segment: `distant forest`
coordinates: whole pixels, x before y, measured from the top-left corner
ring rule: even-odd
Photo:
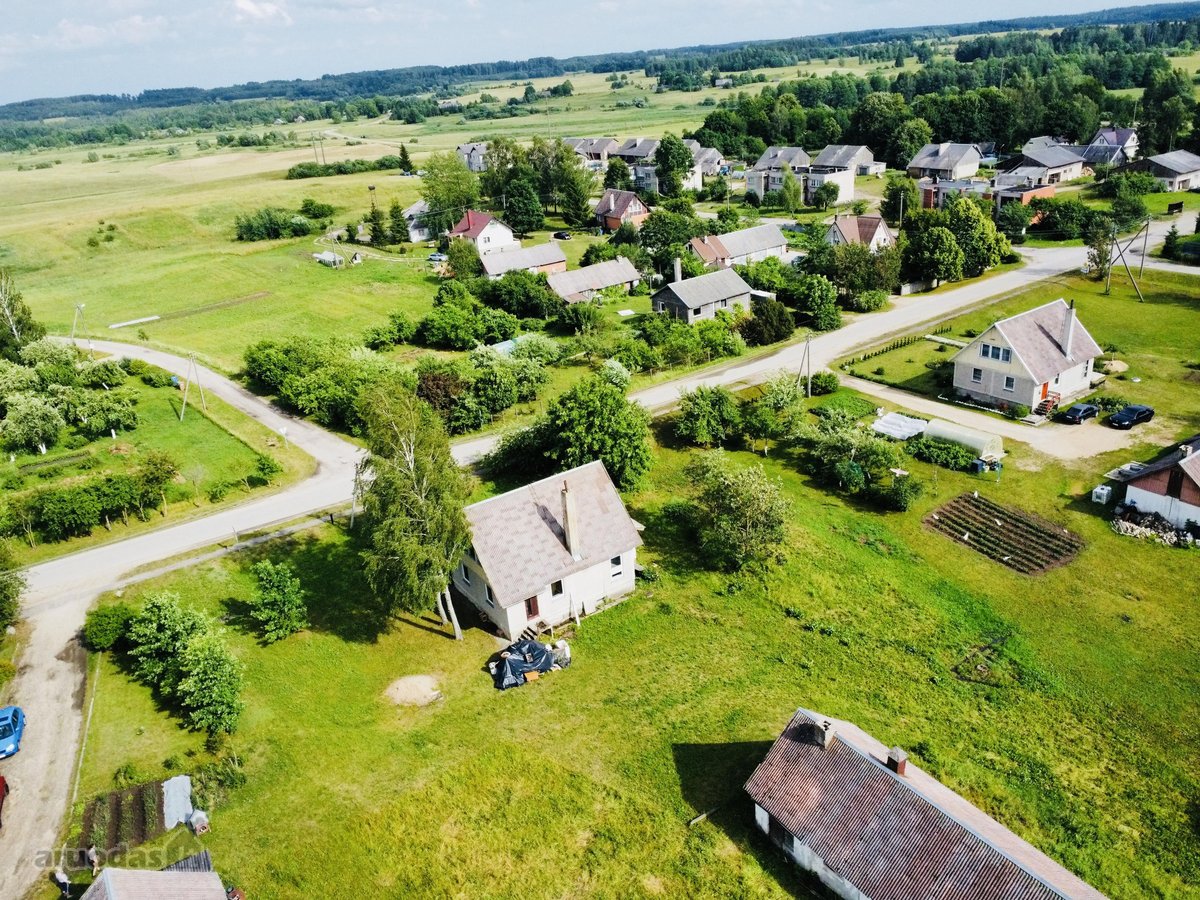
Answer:
[[[1171,67],[1165,52],[1200,47],[1200,2],[1118,8],[1088,13],[1001,20],[924,28],[879,29],[778,40],[563,58],[544,57],[447,67],[427,66],[323,76],[312,80],[254,82],[215,89],[184,88],[148,90],[136,95],[91,95],[23,101],[0,106],[0,150],[121,142],[149,134],[243,128],[303,117],[345,120],[388,113],[408,123],[447,113],[477,118],[529,114],[529,107],[474,105],[464,110],[438,108],[437,99],[454,97],[467,82],[524,80],[583,72],[605,73],[641,69],[663,90],[698,90],[720,75],[821,60],[854,59],[887,63],[915,56],[927,65],[920,71],[859,78],[852,76],[804,80],[823,82],[823,87],[794,92],[805,106],[811,100],[848,124],[849,109],[869,92],[891,91],[911,102],[921,95],[1004,87],[1005,78],[1087,78],[1092,99],[1101,108],[1105,100],[1096,90],[1147,87]],[[963,35],[982,35],[958,45],[954,60],[934,59],[934,43]],[[1061,28],[1051,36],[1033,33],[1033,29]]]

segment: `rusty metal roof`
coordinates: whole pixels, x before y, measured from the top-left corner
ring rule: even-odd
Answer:
[[[874,900],[1103,900],[1103,895],[908,761],[903,777],[886,767],[887,747],[853,725],[800,709],[745,786],[751,797],[834,873]]]

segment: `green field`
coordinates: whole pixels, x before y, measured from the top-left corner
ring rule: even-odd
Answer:
[[[1194,367],[1200,362],[1200,303],[1192,276],[1147,268],[1140,282],[1146,302],[1141,305],[1125,273],[1119,267],[1113,272],[1112,293],[1105,297],[1103,283],[1080,277],[1062,277],[945,322],[952,330],[943,336],[968,341],[996,321],[1059,298],[1075,300],[1080,319],[1101,347],[1117,346],[1116,357],[1130,366],[1128,371],[1108,380],[1102,390],[1135,402],[1151,404],[1157,411],[1153,431],[1183,438],[1200,430],[1200,375]],[[939,394],[932,370],[925,364],[948,362],[956,351],[950,346],[940,353],[933,342],[921,341],[860,362],[858,356],[846,361],[858,376],[931,396]]]
[[[1093,459],[1082,469],[1007,470],[1003,484],[942,471],[919,506],[905,515],[868,512],[811,486],[786,451],[765,461],[794,503],[786,562],[764,578],[722,576],[699,567],[694,544],[660,513],[664,502],[688,495],[683,453],[660,447],[648,485],[628,498],[633,516],[647,525],[642,559],[662,573],[627,602],[586,621],[574,639],[575,665],[519,690],[498,694],[480,667],[498,644],[474,627],[455,645],[431,616],[404,620],[382,634],[371,616],[351,541],[330,528],[257,551],[295,564],[311,593],[313,629],[266,648],[240,629],[237,608],[253,588],[246,553],[145,584],[138,593],[165,587],[227,622],[230,644],[247,666],[247,714],[230,748],[244,760],[249,782],[213,813],[214,830],[205,840],[226,876],[257,896],[497,896],[516,891],[531,897],[781,897],[807,894],[774,849],[755,835],[741,783],[797,705],[854,720],[889,744],[900,743],[923,766],[1113,897],[1195,896],[1200,860],[1189,809],[1200,786],[1195,767],[1198,615],[1192,589],[1200,570],[1196,555],[1120,539],[1081,497],[1114,459]],[[205,759],[200,736],[187,734],[107,657],[102,660],[80,797],[110,789],[114,769],[130,761],[147,777],[161,777],[165,759],[184,769]],[[925,512],[967,489],[1032,510],[1079,533],[1088,544],[1075,563],[1038,578],[1019,576],[921,526]],[[394,707],[382,693],[398,676],[436,674],[446,699],[421,711]],[[980,647],[988,658],[987,678],[972,673]],[[691,817],[716,808],[705,823],[688,828]]]

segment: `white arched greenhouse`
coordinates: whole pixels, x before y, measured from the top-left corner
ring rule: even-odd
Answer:
[[[1000,436],[940,419],[933,419],[928,423],[923,436],[927,438],[936,439],[964,446],[976,453],[979,458],[998,458],[1004,455],[1002,440]]]

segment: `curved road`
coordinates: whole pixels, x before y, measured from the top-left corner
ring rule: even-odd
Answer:
[[[319,467],[311,478],[288,489],[200,518],[32,566],[23,609],[31,632],[13,688],[13,701],[26,709],[30,722],[21,753],[4,763],[2,771],[14,787],[5,809],[5,824],[0,849],[0,881],[6,896],[22,896],[44,873],[72,792],[75,759],[82,729],[85,676],[83,652],[75,639],[88,608],[98,594],[118,584],[124,572],[219,542],[236,531],[245,532],[348,502],[360,448],[303,420],[291,417],[224,377],[201,366],[200,375],[204,388],[277,433],[286,427],[288,439],[316,459]],[[859,348],[951,315],[1083,265],[1085,251],[1079,248],[1025,250],[1026,267],[934,295],[900,298],[888,311],[862,316],[837,331],[813,337],[810,346],[814,371]],[[653,411],[672,408],[681,392],[702,385],[749,386],[785,370],[799,370],[806,345],[794,344],[753,360],[737,361],[639,391],[631,397]],[[98,340],[91,345],[103,352],[140,358],[183,376],[189,367],[186,359],[143,347]],[[455,443],[454,456],[462,464],[473,462],[494,447],[498,437],[490,435]],[[1152,229],[1151,242],[1162,240],[1170,222],[1159,222]]]

